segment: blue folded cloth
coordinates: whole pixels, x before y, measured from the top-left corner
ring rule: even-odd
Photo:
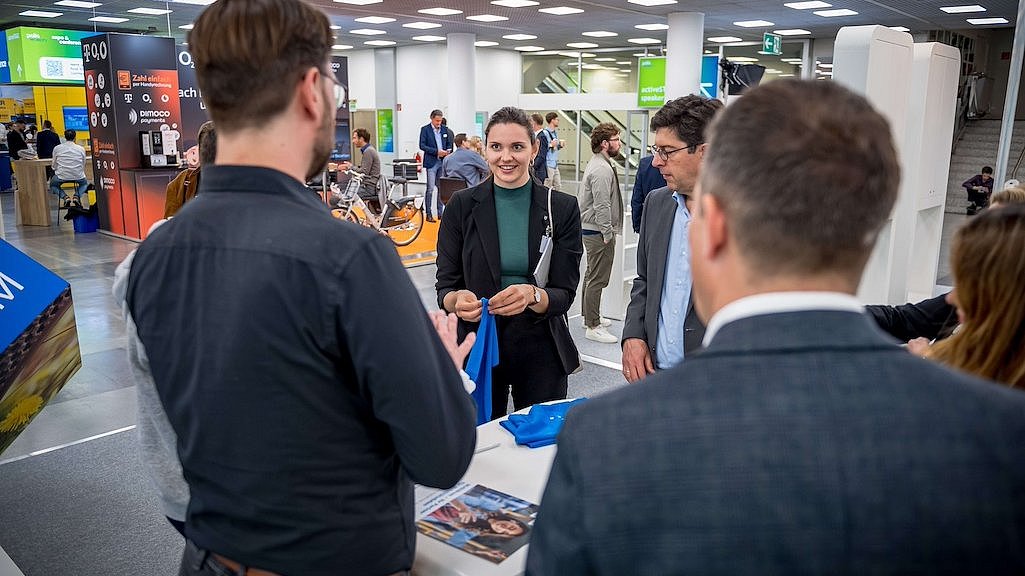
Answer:
[[[526,415],[516,414],[511,415],[506,419],[499,424],[514,435],[517,444],[537,448],[554,444],[563,424],[566,414],[570,408],[586,400],[586,398],[580,398],[572,401],[549,404],[540,404],[532,406]]]
[[[488,299],[482,297],[482,315],[476,335],[476,339],[467,359],[465,371],[476,386],[472,396],[477,408],[477,425],[491,421],[492,407],[492,370],[499,362],[499,348],[497,334],[497,325],[495,319],[488,310]]]

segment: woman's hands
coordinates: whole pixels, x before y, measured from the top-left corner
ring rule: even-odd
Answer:
[[[526,284],[515,284],[508,287],[493,296],[489,301],[489,311],[496,316],[513,316],[522,313],[527,307],[535,304],[534,295],[534,286]],[[542,300],[544,303],[544,296]]]
[[[458,318],[468,322],[479,322],[482,314],[482,305],[480,299],[472,292],[468,290],[460,290],[455,293],[454,312]]]

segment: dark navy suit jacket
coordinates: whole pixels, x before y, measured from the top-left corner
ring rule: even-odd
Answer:
[[[646,197],[652,190],[667,186],[666,181],[657,168],[652,167],[653,156],[649,155],[641,159],[637,171],[631,201],[631,212],[633,228],[636,233],[640,232],[642,215]]]
[[[746,318],[725,325],[706,349],[679,366],[575,407],[569,412],[532,536],[527,563],[527,575],[593,575],[1025,574],[1025,465],[1021,440],[1025,435],[1025,393],[954,372],[908,353],[879,331],[865,313],[814,311],[771,314]]]
[[[429,123],[421,128],[419,143],[419,149],[424,152],[423,165],[424,168],[431,168],[440,162],[438,155],[438,148],[434,133],[433,125]],[[454,144],[450,131],[447,127],[441,125],[440,134],[443,145],[442,149],[452,152]]]

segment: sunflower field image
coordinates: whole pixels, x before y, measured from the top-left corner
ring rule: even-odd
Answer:
[[[70,287],[69,283],[0,239],[0,456],[48,402],[81,367],[81,356]]]

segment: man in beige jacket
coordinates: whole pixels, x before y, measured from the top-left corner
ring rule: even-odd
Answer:
[[[613,264],[616,235],[622,232],[623,204],[619,182],[611,158],[619,153],[621,144],[618,128],[610,123],[601,123],[595,127],[591,134],[591,147],[594,154],[585,169],[578,201],[580,206],[583,240],[587,261],[582,294],[582,311],[587,339],[604,343],[615,343],[619,339],[607,331],[608,321],[600,316],[602,290],[608,285]]]

